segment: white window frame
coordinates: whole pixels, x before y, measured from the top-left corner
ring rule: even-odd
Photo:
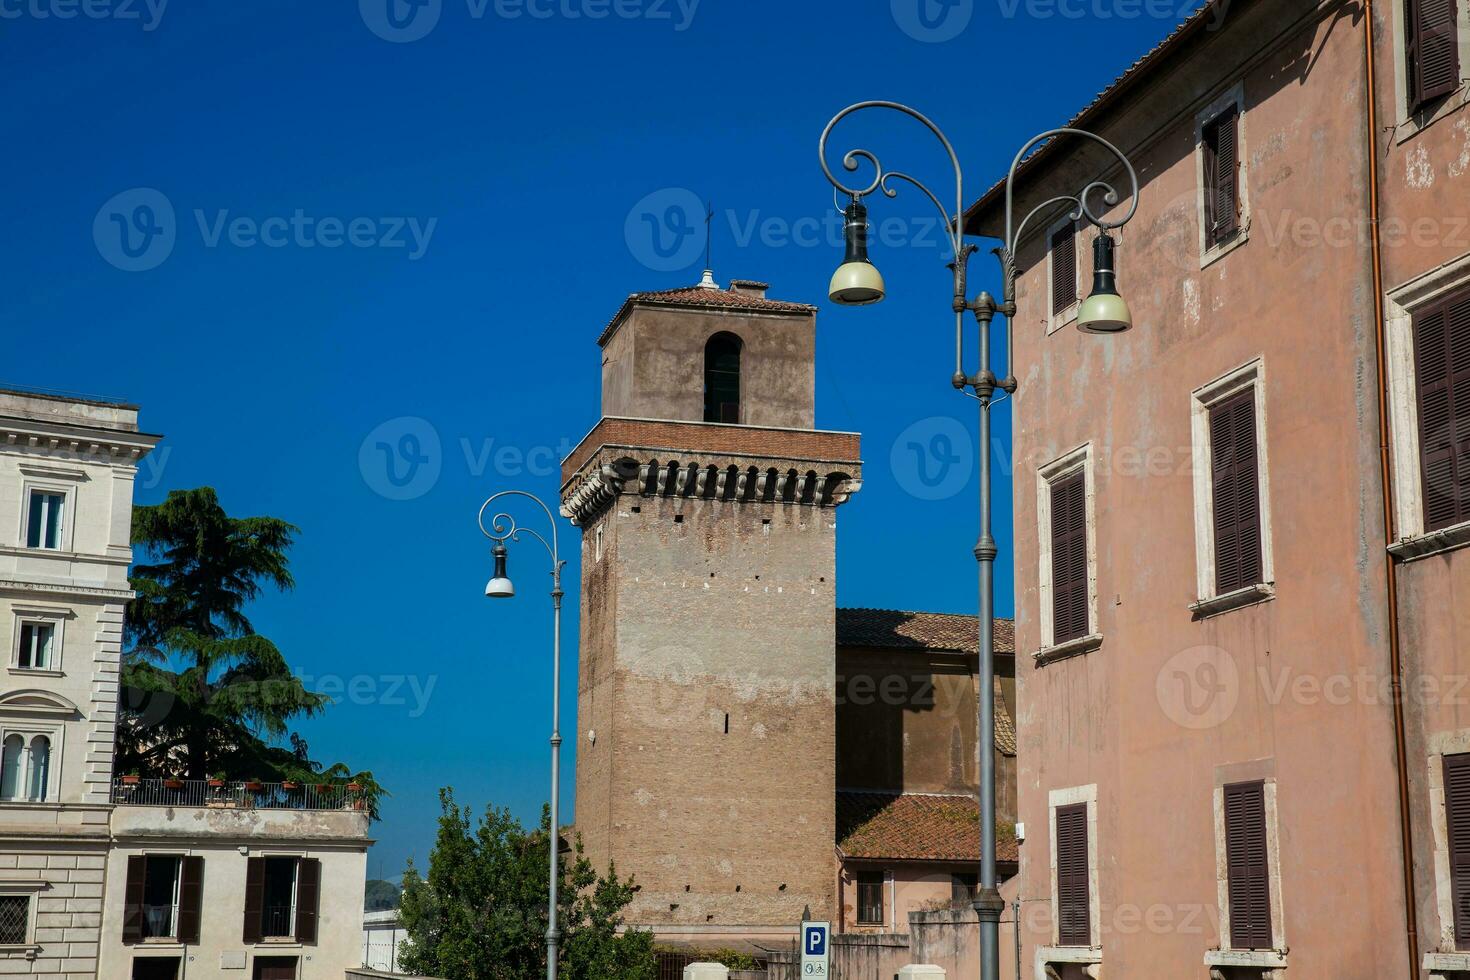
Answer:
[[[68,553],[73,551],[73,531],[75,523],[75,486],[49,481],[25,479],[22,486],[21,512],[19,518],[18,546],[30,552]],[[57,548],[48,548],[43,545],[35,548],[28,546],[31,497],[36,493],[59,495],[63,498],[60,535]]]
[[[1234,775],[1235,765],[1218,768],[1212,796],[1218,907],[1220,911],[1220,948],[1207,952],[1204,963],[1209,966],[1238,966],[1285,969],[1287,947],[1284,925],[1285,920],[1283,906],[1276,777],[1267,773]],[[1268,880],[1272,941],[1271,950],[1236,950],[1231,947],[1228,868],[1224,803],[1224,787],[1231,784],[1262,781],[1267,851]]]
[[[65,725],[49,725],[44,723],[0,721],[0,753],[6,739],[12,735],[19,735],[23,742],[23,759],[17,782],[17,790],[21,795],[13,799],[0,798],[0,807],[12,806],[53,806],[59,804],[59,791],[61,784],[61,765]],[[44,736],[50,740],[50,751],[44,800],[30,800],[28,793],[30,782],[32,759],[30,749],[33,739],[38,736]]]
[[[0,944],[0,958],[6,958],[8,954],[25,952],[30,959],[39,948],[35,942],[38,900],[39,892],[49,887],[49,883],[41,880],[2,880],[0,884],[0,897],[22,897],[28,899],[28,922],[25,942],[18,944]]]
[[[1396,543],[1388,550],[1407,560],[1438,553],[1470,542],[1470,520],[1426,534],[1425,527],[1413,318],[1416,310],[1470,285],[1470,252],[1387,291],[1385,295],[1385,324],[1390,424],[1390,436]]]
[[[1051,949],[1080,949],[1079,946],[1061,946],[1061,914],[1060,899],[1057,895],[1057,810],[1077,804],[1088,804],[1088,949],[1103,949],[1103,910],[1098,892],[1098,783],[1089,783],[1085,786],[1071,786],[1065,789],[1053,789],[1047,796],[1048,835],[1051,860]],[[1064,962],[1059,959],[1051,959],[1047,962]]]
[[[1390,3],[1392,16],[1395,98],[1395,141],[1401,144],[1434,123],[1470,103],[1470,84],[1466,83],[1470,75],[1470,0],[1456,0],[1458,7],[1457,15],[1460,86],[1446,97],[1429,118],[1417,118],[1410,113],[1407,56],[1407,26],[1404,15],[1404,0],[1394,0]]]
[[[179,945],[178,937],[180,922],[182,876],[183,863],[188,854],[180,851],[170,850],[157,852],[145,851],[140,854],[145,860],[145,881],[146,883],[147,862],[157,859],[165,859],[174,861],[175,869],[172,892],[172,900],[171,935],[163,937],[149,937],[143,940],[146,945]]]
[[[1081,293],[1081,235],[1078,228],[1078,221],[1072,219],[1070,210],[1046,228],[1043,244],[1046,252],[1046,280],[1044,284],[1047,300],[1047,335],[1051,334],[1076,321],[1080,307]],[[1074,269],[1076,297],[1072,303],[1060,310],[1053,309],[1053,254],[1052,239],[1055,234],[1067,227],[1071,227],[1074,245]]]
[[[11,671],[28,675],[59,676],[63,674],[62,661],[65,639],[65,623],[72,613],[69,609],[47,606],[17,605],[13,606],[13,637],[9,667]],[[51,664],[47,668],[22,667],[20,661],[23,628],[27,625],[46,625],[53,628]]]
[[[1192,462],[1198,601],[1190,606],[1198,614],[1208,614],[1274,596],[1275,573],[1274,569],[1267,441],[1267,414],[1264,358],[1259,356],[1194,390],[1191,395]],[[1221,596],[1216,591],[1215,546],[1213,512],[1213,451],[1209,420],[1210,409],[1247,389],[1254,390],[1257,477],[1261,540],[1262,582]]]
[[[1249,193],[1248,141],[1246,136],[1247,116],[1242,82],[1238,82],[1197,113],[1194,124],[1197,234],[1201,270],[1248,241],[1251,221]],[[1207,217],[1205,197],[1206,183],[1203,136],[1204,127],[1232,105],[1237,108],[1237,188],[1239,213],[1237,233],[1227,241],[1207,247],[1206,223]]]
[[[1102,640],[1099,624],[1097,528],[1095,504],[1095,468],[1092,442],[1086,442],[1037,469],[1037,523],[1038,531],[1040,619],[1042,648],[1033,655],[1041,663],[1075,653],[1087,652],[1098,647]],[[1060,645],[1055,643],[1053,593],[1051,494],[1052,485],[1081,471],[1084,477],[1088,591],[1088,631],[1084,636]]]

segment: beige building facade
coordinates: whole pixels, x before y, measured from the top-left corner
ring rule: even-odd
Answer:
[[[1071,123],[1110,139],[1132,158],[1143,182],[1136,217],[1117,234],[1120,289],[1133,309],[1134,329],[1109,339],[1078,335],[1062,281],[1074,271],[1085,296],[1093,229],[1059,216],[1020,247],[1015,372],[1019,817],[1028,829],[1017,882],[1026,968],[1033,977],[1452,977],[1470,971],[1469,903],[1470,790],[1464,685],[1470,637],[1463,544],[1470,539],[1470,300],[1470,119],[1464,80],[1470,60],[1470,12],[1461,4],[1262,2],[1207,7],[1147,55]],[[1086,537],[1087,624],[1060,632],[1051,575],[1059,496],[1080,473],[1077,527]],[[1017,212],[1097,178],[1126,180],[1105,157],[1062,140],[1034,155],[1018,176]],[[992,190],[968,214],[967,231],[994,234],[1002,223],[1002,195]],[[1057,261],[1070,252],[1082,258],[1058,276]]]

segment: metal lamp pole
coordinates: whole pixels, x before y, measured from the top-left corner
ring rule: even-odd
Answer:
[[[963,240],[963,173],[952,144],[932,121],[911,107],[888,101],[865,101],[844,109],[829,122],[819,141],[820,163],[828,181],[851,201],[844,211],[848,221],[849,261],[867,262],[864,197],[878,190],[891,199],[898,194],[891,181],[903,181],[917,188],[937,207],[943,217],[953,251],[953,293],[951,306],[955,317],[955,370],[950,380],[953,387],[979,401],[980,480],[979,501],[979,538],[973,550],[978,563],[979,605],[979,663],[978,727],[980,839],[980,887],[973,903],[979,919],[981,980],[999,980],[999,923],[1005,906],[997,888],[994,741],[994,564],[998,551],[992,532],[991,410],[997,389],[1011,395],[1018,387],[1010,368],[1015,300],[1015,249],[1028,223],[1042,211],[1055,213],[1059,205],[1069,204],[1071,220],[1085,218],[1102,232],[1095,248],[1095,289],[1079,313],[1079,327],[1088,332],[1109,333],[1127,329],[1132,320],[1113,287],[1112,242],[1106,232],[1130,221],[1137,207],[1138,185],[1134,167],[1117,147],[1097,135],[1071,128],[1051,129],[1032,138],[1016,154],[1006,180],[1004,244],[994,249],[1003,270],[1003,299],[998,303],[986,290],[967,300],[967,269],[970,256],[979,247]],[[885,170],[876,155],[865,149],[853,149],[843,157],[843,168],[851,173],[865,160],[876,172],[867,187],[848,187],[834,174],[827,161],[827,141],[834,127],[847,116],[869,107],[900,111],[925,125],[943,145],[955,173],[955,208],[952,214],[924,184],[906,173]],[[1077,193],[1050,198],[1033,209],[1017,226],[1013,224],[1013,186],[1016,169],[1029,151],[1040,142],[1070,133],[1096,141],[1114,154],[1126,170],[1132,186],[1131,206],[1118,221],[1106,221],[1089,207],[1089,195],[1101,191],[1104,205],[1117,205],[1120,196],[1110,184],[1097,179]],[[849,293],[838,286],[846,264],[833,281],[833,301],[864,305],[883,298],[882,280],[876,273],[851,275],[843,282],[860,284],[863,288]],[[991,324],[997,312],[1007,320],[1007,376],[1000,380],[991,369]],[[964,369],[964,313],[974,314],[978,329],[978,367],[972,375]]]
[[[560,871],[559,842],[560,752],[560,658],[562,591],[561,575],[565,562],[559,558],[556,518],[550,508],[536,495],[520,490],[506,490],[493,495],[482,504],[477,519],[481,532],[495,543],[495,573],[486,590],[486,595],[493,598],[508,598],[514,596],[514,588],[506,572],[506,541],[518,541],[521,534],[531,535],[545,547],[551,559],[553,618],[553,673],[551,759],[548,928],[545,936],[547,952],[547,980],[558,980],[558,950],[561,934],[558,924],[558,899]],[[495,513],[488,529],[485,524],[486,512],[496,500],[509,496],[523,497],[534,501],[546,514],[550,527],[550,539],[532,529],[518,526],[512,516],[503,512]]]

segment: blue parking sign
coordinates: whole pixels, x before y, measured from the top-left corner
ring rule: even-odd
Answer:
[[[825,922],[803,922],[801,929],[801,977],[805,980],[825,980],[829,975],[829,944],[830,924]]]

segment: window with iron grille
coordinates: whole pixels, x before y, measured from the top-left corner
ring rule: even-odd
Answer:
[[[1203,125],[1200,138],[1203,157],[1205,241],[1206,250],[1212,249],[1234,237],[1239,228],[1238,143],[1240,110],[1238,105],[1231,105]]]
[[[881,925],[885,923],[884,910],[884,891],[885,877],[882,872],[860,873],[857,880],[858,912],[858,925]]]
[[[951,907],[958,909],[966,909],[970,908],[978,892],[978,875],[971,873],[952,873]]]
[[[1090,911],[1090,878],[1087,803],[1079,803],[1057,808],[1055,812],[1056,837],[1055,841],[1058,943],[1064,946],[1091,946]]]
[[[1470,520],[1470,290],[1464,290],[1414,312],[1413,321],[1425,532],[1432,531]]]
[[[1432,101],[1456,90],[1460,83],[1457,13],[1456,0],[1406,0],[1404,8],[1406,75],[1410,113],[1417,113]]]
[[[0,945],[26,945],[29,941],[30,909],[31,897],[20,895],[0,895]]]
[[[1271,911],[1264,783],[1257,781],[1224,786],[1223,795],[1231,947],[1235,949],[1268,949],[1272,947]]]
[[[1446,755],[1443,760],[1444,793],[1451,878],[1451,892],[1455,945],[1458,950],[1470,950],[1470,754]]]

